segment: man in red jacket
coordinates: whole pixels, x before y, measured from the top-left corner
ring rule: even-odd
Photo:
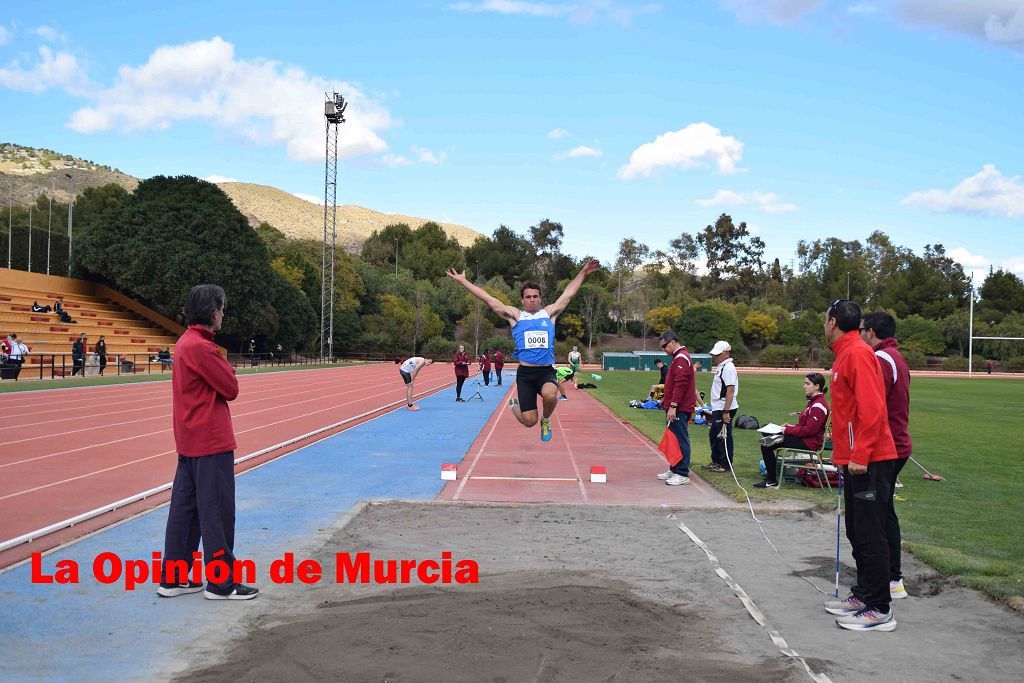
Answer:
[[[884,385],[878,363],[871,348],[859,336],[861,313],[859,305],[841,298],[830,305],[825,317],[824,334],[836,356],[832,369],[832,407],[833,461],[836,466],[845,466],[844,491],[847,536],[851,543],[857,570],[857,581],[846,599],[825,602],[825,610],[838,616],[836,624],[843,629],[893,631],[897,625],[890,607],[889,576],[889,549],[886,533],[888,505],[897,453],[888,423]]]
[[[667,485],[674,486],[689,484],[689,470],[691,451],[687,425],[696,405],[696,394],[694,366],[686,348],[680,344],[678,336],[668,329],[659,336],[659,344],[672,358],[665,380],[662,407],[666,412],[668,428],[676,438],[683,456],[679,462],[657,476],[658,480],[663,480]]]
[[[183,561],[189,565],[202,537],[204,562],[207,566],[216,559],[224,561],[229,568],[234,565],[235,495],[234,464],[235,440],[228,402],[236,398],[239,390],[234,370],[221,355],[213,340],[223,321],[226,299],[224,290],[215,284],[194,286],[183,309],[190,326],[175,345],[172,391],[173,428],[178,458],[166,528],[163,581],[158,589],[160,597],[171,597],[203,590],[202,583],[191,583],[178,569]],[[258,589],[240,584],[230,576],[222,583],[207,582],[204,597],[213,600],[247,600],[258,596]]]
[[[890,594],[893,599],[907,598],[901,570],[901,531],[894,503],[896,481],[901,470],[912,453],[912,442],[908,431],[910,392],[910,378],[908,365],[900,352],[895,337],[895,320],[890,314],[880,311],[865,315],[860,328],[860,333],[863,340],[872,347],[881,370],[885,387],[888,422],[894,441],[898,457],[893,468],[892,486],[888,496],[887,537],[890,555]]]
[[[503,353],[499,350],[495,350],[493,358],[497,386],[502,386],[502,370],[504,366],[504,360]]]
[[[485,386],[489,386],[490,382],[491,368],[491,358],[487,349],[486,348],[480,358],[480,365],[481,373],[483,377]]]
[[[463,386],[469,374],[469,368],[471,364],[468,354],[466,354],[464,345],[459,345],[458,350],[453,359],[457,383],[456,387],[457,391],[457,395],[456,402],[466,402],[461,396]]]

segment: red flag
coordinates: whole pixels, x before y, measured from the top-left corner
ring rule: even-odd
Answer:
[[[668,427],[666,429],[659,445],[658,450],[663,453],[670,467],[674,466],[682,460],[683,456],[682,452],[679,446],[678,440]]]

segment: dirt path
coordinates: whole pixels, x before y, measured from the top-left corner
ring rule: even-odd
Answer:
[[[388,586],[332,583],[334,579],[314,586],[266,586],[255,613],[246,605],[245,618],[227,649],[215,644],[182,657],[189,680],[278,680],[297,676],[363,681],[679,681],[811,680],[802,663],[781,653],[710,566],[707,557],[679,527],[681,521],[702,539],[795,651],[833,680],[1021,680],[1024,676],[1024,619],[973,592],[952,586],[910,560],[907,569],[910,598],[894,605],[900,626],[891,634],[840,631],[820,606],[823,599],[798,573],[830,592],[834,576],[835,518],[802,512],[765,515],[765,526],[791,568],[778,559],[744,511],[696,511],[675,514],[634,508],[525,506],[511,507],[397,503],[371,506],[344,529],[325,532],[323,545],[311,554],[333,569],[335,553],[369,551],[375,558],[440,559],[442,551],[480,563],[478,586]]]

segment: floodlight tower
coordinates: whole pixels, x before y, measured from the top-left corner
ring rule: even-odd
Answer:
[[[347,104],[342,95],[334,92],[326,95],[324,108],[326,132],[324,212],[321,296],[321,316],[320,353],[321,359],[333,358],[334,265],[335,261],[336,233],[337,141],[339,124],[346,122],[343,115]]]

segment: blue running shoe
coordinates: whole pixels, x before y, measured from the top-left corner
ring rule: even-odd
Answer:
[[[551,427],[550,420],[546,419],[541,419],[541,438],[542,442],[550,442],[553,436]]]

